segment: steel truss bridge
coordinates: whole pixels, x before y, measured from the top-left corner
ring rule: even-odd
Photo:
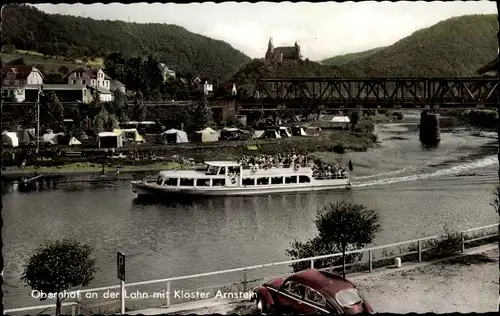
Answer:
[[[255,111],[308,110],[330,110],[362,108],[370,109],[381,108],[402,108],[406,109],[433,108],[455,108],[498,107],[498,95],[499,79],[486,77],[428,78],[358,78],[354,79],[310,77],[311,78],[277,78],[259,79],[256,83],[248,96],[239,100],[238,112]]]

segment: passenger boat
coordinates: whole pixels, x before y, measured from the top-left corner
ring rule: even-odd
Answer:
[[[205,163],[206,170],[177,170],[161,171],[155,181],[132,181],[133,191],[140,196],[163,195],[173,194],[178,195],[217,196],[252,195],[273,193],[318,191],[340,189],[349,189],[351,185],[349,172],[345,170],[333,173],[329,172],[318,174],[313,164],[305,165],[298,164],[287,166],[280,165],[271,167],[261,168],[257,165],[251,166],[245,166],[233,161],[213,161]]]

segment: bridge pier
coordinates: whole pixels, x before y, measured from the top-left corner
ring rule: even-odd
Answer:
[[[428,146],[437,146],[441,140],[440,135],[439,114],[429,110],[425,110],[421,112],[420,127],[420,140],[423,145]]]

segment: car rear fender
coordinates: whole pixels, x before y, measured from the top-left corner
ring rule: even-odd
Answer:
[[[263,286],[259,286],[252,291],[258,294],[251,299],[254,301],[259,297],[261,298],[265,301],[267,309],[272,310],[274,307],[274,301],[273,297],[270,292],[267,288]]]

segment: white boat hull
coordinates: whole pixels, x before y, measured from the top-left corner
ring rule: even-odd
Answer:
[[[134,192],[141,196],[181,195],[204,196],[241,196],[265,194],[278,193],[309,192],[331,190],[341,190],[350,189],[351,185],[349,179],[336,179],[332,180],[317,181],[316,183],[298,184],[294,184],[272,185],[274,186],[267,185],[247,187],[216,187],[202,188],[198,187],[188,188],[161,186],[153,182],[132,182]]]

